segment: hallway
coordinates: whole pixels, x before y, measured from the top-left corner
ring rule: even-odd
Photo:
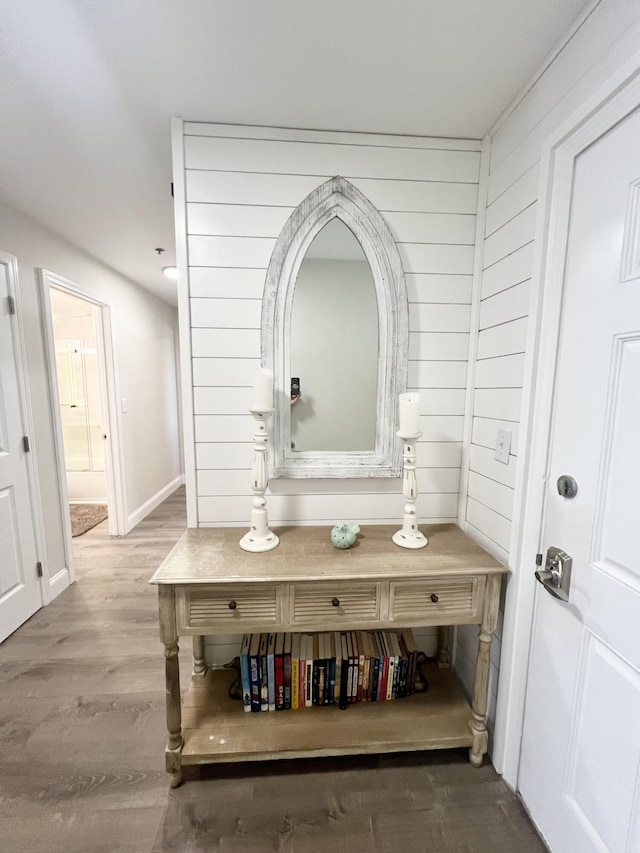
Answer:
[[[288,853],[461,851],[531,853],[544,850],[523,809],[489,764],[475,771],[467,763],[465,751],[222,766],[186,776],[186,784],[172,792],[164,768],[165,721],[164,660],[158,636],[156,590],[147,581],[186,527],[184,492],[181,488],[123,539],[109,538],[106,521],[74,541],[77,582],[15,632],[0,648],[0,848],[11,853],[163,853],[170,851],[284,851]],[[182,648],[183,673],[188,671],[190,647],[188,640]]]

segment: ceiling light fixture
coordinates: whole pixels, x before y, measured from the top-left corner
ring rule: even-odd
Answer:
[[[162,268],[162,271],[165,276],[173,281],[177,281],[178,275],[176,266],[166,266]]]

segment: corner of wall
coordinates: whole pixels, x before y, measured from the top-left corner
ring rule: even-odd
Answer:
[[[470,457],[470,450],[472,435],[476,366],[478,346],[480,312],[482,289],[482,277],[484,254],[484,245],[491,151],[491,138],[488,134],[482,139],[477,205],[472,294],[470,317],[470,329],[462,449],[458,513],[458,526],[466,531],[467,527],[466,518]]]

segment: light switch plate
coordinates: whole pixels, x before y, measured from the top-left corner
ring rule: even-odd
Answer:
[[[509,464],[509,458],[512,436],[511,430],[503,429],[498,429],[495,453],[495,459],[504,464]]]
[[[123,397],[122,399],[121,397],[121,409],[122,413],[127,413],[128,411],[128,406],[127,399]]]

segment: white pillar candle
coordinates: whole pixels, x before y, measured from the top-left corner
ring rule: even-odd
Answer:
[[[420,397],[419,393],[410,392],[399,395],[399,432],[406,435],[415,435],[420,431],[419,422],[419,409]]]
[[[273,375],[272,371],[262,367],[256,369],[254,381],[254,400],[252,408],[257,411],[269,410],[273,408]]]

